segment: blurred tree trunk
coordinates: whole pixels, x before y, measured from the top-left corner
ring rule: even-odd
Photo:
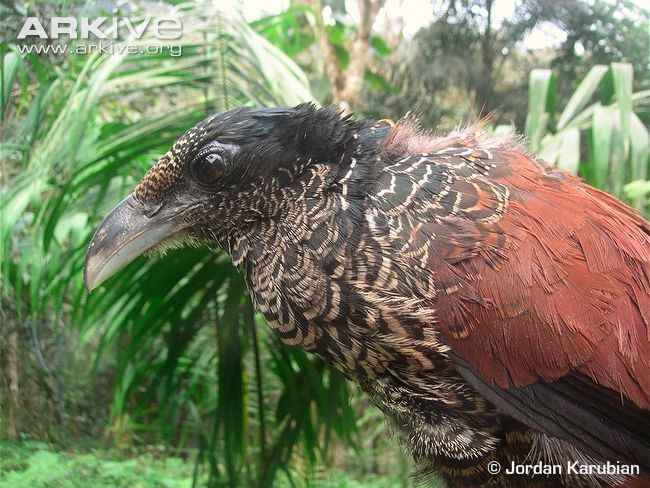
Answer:
[[[487,13],[485,30],[481,40],[481,77],[477,85],[475,99],[477,112],[479,116],[484,115],[490,112],[491,108],[490,104],[492,99],[493,86],[492,85],[494,56],[492,42],[492,34],[491,30],[492,16],[493,0],[486,0],[485,5]]]
[[[373,24],[379,11],[383,6],[386,0],[358,0],[359,16],[360,18],[355,37],[349,47],[350,55],[349,63],[345,70],[341,69],[334,47],[328,35],[322,14],[324,5],[322,0],[312,0],[312,6],[315,11],[319,33],[319,42],[326,71],[332,87],[333,103],[339,105],[345,114],[352,112],[358,104],[368,60],[368,56]]]
[[[8,394],[7,403],[6,430],[6,434],[9,439],[17,440],[20,434],[19,395],[18,370],[18,351],[19,335],[16,327],[12,327],[7,337],[6,346],[6,368],[5,373],[6,377]]]

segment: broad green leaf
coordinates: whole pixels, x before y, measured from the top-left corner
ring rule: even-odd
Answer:
[[[633,74],[632,65],[625,63],[613,63],[611,67],[613,77],[615,97],[618,104],[620,120],[622,145],[623,153],[620,157],[627,158],[630,149],[631,131],[632,103],[633,79]]]
[[[631,179],[638,180],[647,179],[648,175],[648,159],[650,148],[649,134],[647,128],[636,114],[632,112],[631,117],[631,125],[630,129],[631,135],[631,152],[630,156],[631,166]]]
[[[542,140],[539,148],[537,152],[537,157],[546,161],[552,164],[556,164],[560,155],[561,145],[561,136],[559,135],[547,134]]]
[[[557,122],[557,130],[561,130],[565,128],[569,121],[575,117],[587,104],[594,94],[603,77],[609,68],[603,65],[597,65],[591,68],[587,75],[578,86],[571,96]]]
[[[650,195],[650,180],[636,180],[625,185],[624,190],[627,197],[632,200],[635,200],[645,196]]]
[[[371,36],[371,44],[372,48],[376,51],[378,55],[383,56],[387,56],[391,54],[391,50],[386,43],[382,37],[378,36]]]
[[[551,70],[540,69],[536,69],[531,72],[529,79],[529,110],[526,122],[526,128],[525,132],[530,142],[531,147],[534,152],[538,150],[540,142],[546,132],[548,124],[550,120],[550,115],[548,111],[549,101],[552,97],[554,76]]]
[[[624,132],[621,122],[620,111],[615,110],[613,114],[615,118],[613,126],[611,142],[610,167],[610,191],[616,195],[620,195],[624,184],[627,178],[627,162],[629,150],[629,141]]]
[[[565,128],[572,127],[576,127],[582,130],[590,129],[593,116],[593,111],[598,104],[596,103],[587,107],[570,121],[567,124]],[[633,108],[637,109],[641,109],[649,104],[650,104],[650,90],[643,90],[633,94],[632,97]],[[611,105],[607,105],[613,108],[618,108],[619,106],[618,102],[614,101]]]
[[[569,171],[574,174],[577,174],[580,160],[580,131],[576,128],[569,128],[559,133],[560,138],[559,153],[557,160],[557,165],[561,168]]]
[[[592,137],[593,145],[591,155],[591,160],[593,180],[593,185],[603,189],[610,171],[610,161],[612,150],[612,140],[615,122],[614,118],[616,113],[612,108],[605,107],[599,104],[594,107],[592,122]]]

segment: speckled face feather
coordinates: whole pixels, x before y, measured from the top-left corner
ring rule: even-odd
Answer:
[[[575,343],[576,366],[602,337],[596,320],[622,292],[639,300],[632,291],[618,291],[593,277],[586,284],[563,269],[578,253],[572,232],[548,224],[536,212],[540,203],[529,195],[538,193],[561,207],[564,201],[579,198],[579,183],[566,174],[558,176],[520,151],[511,141],[495,139],[470,131],[436,139],[415,131],[410,125],[342,119],[336,111],[304,105],[291,109],[237,110],[213,116],[184,134],[138,184],[134,197],[150,206],[182,195],[199,202],[190,214],[189,236],[213,242],[228,252],[234,264],[243,267],[254,304],[283,341],[320,355],[361,386],[386,414],[398,436],[426,471],[436,464],[452,482],[480,485],[488,480],[504,486],[517,486],[521,478],[494,477],[485,470],[489,461],[523,460],[540,441],[535,430],[503,413],[508,404],[494,405],[458,369],[458,349],[473,357],[472,339],[490,324],[501,324],[475,348],[493,347],[474,363],[489,385],[526,387],[539,379],[554,381],[569,369],[529,374],[529,356],[509,363],[508,348],[518,350],[516,340],[500,337],[514,319],[521,322],[519,334],[539,334],[539,330],[557,330],[557,311],[538,312],[532,300],[546,300],[565,285],[574,290],[598,282],[598,291],[580,291],[598,299],[584,309],[589,318],[562,330],[561,340],[546,332],[543,340],[566,348],[565,340]],[[223,146],[227,166],[222,180],[208,188],[197,185],[192,176],[193,157],[208,144]],[[571,240],[571,250],[558,257],[547,255],[547,244],[528,246],[545,233]],[[622,210],[614,209],[639,241],[643,241],[641,226]],[[569,480],[538,478],[539,485],[557,486]],[[627,259],[642,260],[631,244],[623,251]],[[543,231],[530,237],[527,226],[541,226]],[[603,375],[599,386],[617,389]],[[511,269],[522,258],[530,259],[518,270]],[[581,350],[582,340],[594,340],[592,345]],[[618,390],[633,399],[635,391]],[[501,279],[514,284],[499,285]]]
[[[179,182],[182,177],[182,172],[180,167],[173,155],[172,152],[168,152],[151,168],[140,182],[134,191],[136,198],[143,202],[162,199],[170,193]]]

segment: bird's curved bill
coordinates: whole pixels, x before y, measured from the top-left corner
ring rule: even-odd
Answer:
[[[165,240],[183,230],[184,226],[179,209],[172,206],[164,207],[152,214],[146,210],[143,204],[131,195],[126,198],[107,215],[96,231],[87,249],[84,270],[84,281],[87,289],[91,291],[104,281],[145,252]]]

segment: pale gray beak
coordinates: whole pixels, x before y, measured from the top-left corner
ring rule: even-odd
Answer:
[[[84,280],[86,288],[90,291],[145,252],[188,226],[181,221],[183,212],[179,212],[179,208],[160,206],[149,208],[130,195],[126,198],[107,215],[96,231],[87,249],[84,270]]]

